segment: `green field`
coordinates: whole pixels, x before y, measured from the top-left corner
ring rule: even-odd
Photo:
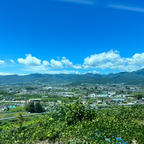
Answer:
[[[12,113],[7,112],[9,113],[5,112],[7,113],[0,113],[0,119],[8,118],[13,117],[17,117],[18,116],[20,112],[16,112]],[[21,111],[22,115],[26,115],[28,113],[24,112],[22,112]]]
[[[68,105],[69,104],[62,104],[58,111],[51,113],[46,114],[30,119],[29,120],[19,116],[15,122],[10,122],[3,124],[0,128],[2,132],[0,136],[0,144],[7,144],[11,143],[20,144],[26,144],[37,143],[41,141],[48,141],[52,143],[57,142],[74,144],[77,143],[104,144],[113,143],[123,141],[127,144],[133,144],[133,141],[136,141],[137,144],[142,144],[144,139],[144,134],[143,136],[144,130],[144,105],[140,105],[127,107],[120,106],[118,107],[114,107],[110,109],[97,109],[99,110],[92,109],[88,106],[85,106],[77,101],[76,103]],[[120,139],[122,140],[117,140],[116,138]]]

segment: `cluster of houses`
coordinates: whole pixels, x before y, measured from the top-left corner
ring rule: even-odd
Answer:
[[[6,102],[16,102],[15,103],[17,107],[19,103],[24,105],[25,102],[32,102],[30,101],[36,102],[40,102],[42,98],[43,99],[44,99],[55,96],[66,98],[78,97],[79,98],[85,103],[89,100],[91,99],[93,101],[93,105],[110,105],[114,104],[121,105],[129,105],[140,104],[144,104],[144,98],[140,99],[139,100],[133,97],[130,97],[131,93],[142,92],[144,92],[144,87],[134,86],[127,86],[122,84],[108,85],[96,85],[82,84],[78,86],[40,86],[35,86],[27,87],[13,86],[15,87],[10,86],[0,87],[0,91],[4,91],[8,93],[9,94],[14,95],[11,97],[10,95],[6,96],[0,95],[0,103],[1,103],[5,102],[5,104],[0,106],[0,111],[4,110],[8,107],[5,106]],[[28,99],[24,99],[26,95],[38,96],[39,94],[39,97],[32,97]],[[48,103],[44,102],[46,103],[49,108]],[[11,107],[9,108],[13,108],[15,107]],[[57,102],[60,103],[60,102],[61,101]],[[18,97],[19,99],[16,98]]]

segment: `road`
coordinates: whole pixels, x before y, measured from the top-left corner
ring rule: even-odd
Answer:
[[[31,114],[23,115],[23,117],[33,116],[45,114],[43,113],[38,113],[34,114]],[[19,116],[15,117],[11,117],[0,119],[0,121],[6,120],[17,119],[18,117]]]
[[[5,103],[25,103],[27,101],[0,101],[0,102]]]

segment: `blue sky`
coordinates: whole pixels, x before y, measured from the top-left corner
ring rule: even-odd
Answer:
[[[4,1],[0,1],[0,74],[18,74],[41,73],[84,73],[88,72],[97,73],[107,73],[125,71],[131,71],[140,69],[144,67],[144,1],[142,0],[87,0],[12,0],[6,0]]]

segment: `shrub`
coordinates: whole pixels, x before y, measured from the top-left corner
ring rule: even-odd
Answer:
[[[28,103],[25,107],[26,111],[33,113],[39,113],[44,112],[44,108],[42,106],[39,102],[35,103],[33,102]]]
[[[94,110],[91,109],[90,106],[86,106],[79,101],[75,102],[77,103],[69,104],[65,105],[61,107],[61,112],[59,113],[63,113],[65,118],[65,121],[66,119],[68,125],[74,124],[80,121],[81,122],[83,120],[92,120],[95,114]]]

